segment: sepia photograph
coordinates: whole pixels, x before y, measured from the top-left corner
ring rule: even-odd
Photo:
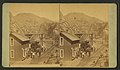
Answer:
[[[45,3],[39,4],[40,3],[32,4],[28,3],[28,4],[23,3],[21,4],[17,3],[13,3],[9,5],[9,66],[12,67],[82,67],[80,68],[87,67],[91,67],[106,68],[110,67],[110,53],[109,40],[110,42],[109,35],[109,28],[110,30],[109,24],[110,26],[109,19],[109,9],[110,5],[108,4],[76,4],[72,3],[68,4],[56,3],[50,4]]]

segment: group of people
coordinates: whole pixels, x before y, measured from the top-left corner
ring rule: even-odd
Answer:
[[[30,47],[29,47],[25,57],[22,59],[22,61],[29,58],[30,56],[30,58],[34,58],[35,55],[41,56],[41,54],[44,50],[43,47],[38,43],[40,42],[34,41],[36,42],[32,42]]]
[[[93,51],[93,47],[90,45],[89,41],[85,41],[83,42],[82,42],[79,49],[79,53],[80,57],[84,57],[86,55],[90,56],[92,51]]]

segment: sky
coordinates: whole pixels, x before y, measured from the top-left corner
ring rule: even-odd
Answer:
[[[43,4],[45,3],[37,4],[19,4],[15,3],[17,4],[11,4],[10,7],[10,12],[13,13],[11,14],[15,16],[16,14],[21,13],[32,13],[41,17],[45,17],[49,19],[54,21],[58,21],[59,19],[59,8],[58,10],[59,6],[58,4]]]
[[[104,21],[108,21],[108,17],[109,11],[108,12],[109,8],[109,5],[107,4],[64,4],[60,5],[62,13],[64,14],[62,15],[65,15],[71,12],[79,12],[84,13],[90,16],[95,17],[99,19]]]
[[[39,4],[41,3],[36,4],[38,3],[33,4],[27,3],[28,4],[23,3],[19,4],[17,3],[13,3],[15,4],[10,4],[10,12],[13,13],[11,14],[15,16],[16,15],[19,13],[32,13],[41,17],[44,17],[57,22],[59,21],[59,3],[54,3],[48,4],[50,3],[46,4],[48,3],[43,3]],[[104,21],[108,21],[108,16],[109,12],[108,14],[109,10],[108,12],[109,5],[107,4],[77,4],[79,3],[73,4],[74,3],[67,4],[63,3],[65,4],[60,4],[60,9],[63,15],[67,15],[68,13],[75,12],[79,12],[84,13],[90,16],[95,17],[99,19]]]

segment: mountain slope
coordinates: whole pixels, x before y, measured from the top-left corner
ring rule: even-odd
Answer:
[[[40,17],[31,13],[21,13],[19,14],[18,14],[15,16],[14,17],[15,20],[17,25],[21,27],[20,28],[25,32],[23,33],[40,33],[45,31],[43,30],[41,30],[41,25],[44,24],[48,23],[52,23],[54,22],[50,20],[43,17]],[[43,28],[44,28],[44,27],[43,26]]]
[[[103,21],[94,17],[89,16],[83,13],[70,13],[68,14],[62,17],[64,17],[64,22],[60,25],[64,28],[65,27],[67,27],[70,32],[73,33],[84,33],[82,34],[88,33],[88,34],[92,33],[97,35],[99,32],[99,30],[100,32],[106,23]]]

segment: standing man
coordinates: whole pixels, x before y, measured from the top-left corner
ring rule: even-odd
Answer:
[[[56,50],[54,55],[56,59],[56,64],[59,64],[59,60],[60,62],[59,57],[59,53],[57,49]]]

